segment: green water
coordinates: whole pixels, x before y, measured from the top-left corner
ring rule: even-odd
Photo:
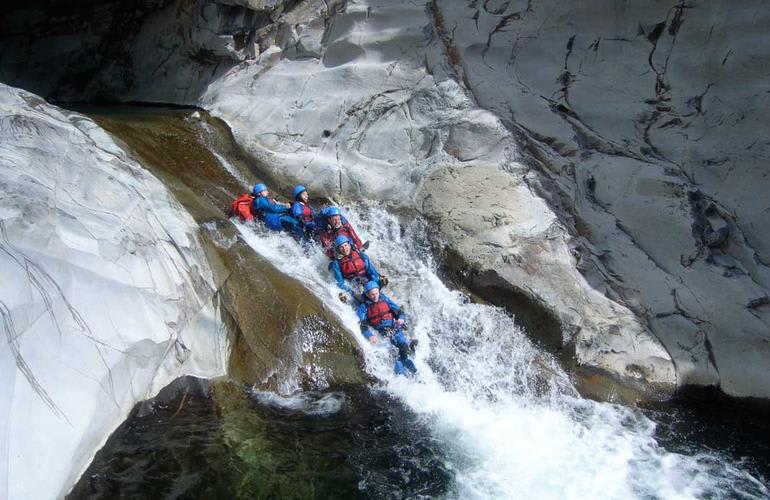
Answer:
[[[242,387],[228,382],[210,383],[186,377],[174,383],[153,400],[136,407],[127,421],[114,433],[70,494],[68,499],[149,498],[243,499],[248,498],[409,498],[442,496],[446,492],[452,476],[442,463],[440,447],[429,436],[429,431],[404,407],[386,396],[363,386],[353,386],[325,392],[307,392],[293,398],[271,401],[269,395],[253,393]]]

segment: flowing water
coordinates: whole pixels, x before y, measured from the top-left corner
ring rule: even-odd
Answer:
[[[382,382],[378,388],[407,405],[442,445],[445,465],[455,473],[448,497],[465,498],[717,498],[729,497],[766,498],[769,491],[762,481],[718,453],[693,450],[687,454],[666,451],[656,440],[656,424],[637,409],[582,399],[556,361],[533,345],[507,314],[497,307],[472,303],[461,293],[447,288],[438,277],[426,240],[424,223],[416,219],[404,228],[396,217],[374,203],[345,208],[346,212],[362,238],[373,243],[368,253],[392,280],[385,292],[404,306],[410,318],[412,335],[421,342],[415,358],[420,375],[413,380],[393,375],[390,349],[369,347],[362,337],[360,342],[366,354],[368,370]],[[315,251],[307,258],[290,237],[241,224],[242,236],[255,250],[275,263],[282,271],[302,281],[334,310],[353,333],[358,329],[353,309],[337,301],[324,256]]]
[[[282,478],[297,486],[294,497],[349,497],[554,498],[767,498],[767,444],[733,447],[728,438],[710,440],[708,436],[689,436],[682,431],[681,411],[644,411],[580,398],[569,377],[554,358],[534,345],[502,308],[472,302],[465,294],[447,287],[438,276],[425,223],[418,218],[400,219],[375,202],[343,207],[362,238],[371,242],[369,254],[392,282],[384,291],[404,307],[409,319],[411,335],[420,341],[415,358],[419,373],[412,379],[392,374],[393,353],[386,341],[372,347],[360,336],[353,308],[339,301],[326,258],[318,249],[302,249],[290,236],[268,232],[257,225],[236,223],[244,242],[286,274],[298,280],[331,310],[357,339],[364,353],[367,371],[378,381],[365,388],[345,388],[329,393],[272,394],[252,391],[238,412],[204,410],[198,419],[180,403],[178,413],[190,417],[191,434],[200,420],[211,422],[210,434],[216,437],[210,463],[227,462],[219,467],[201,466],[195,477],[176,490],[181,497],[206,498],[287,496],[287,486],[274,486]],[[72,497],[109,497],[97,478],[116,473],[119,460],[140,460],[131,444],[154,433],[137,435],[116,433],[81,481]],[[250,436],[244,415],[251,415],[276,436],[261,439],[260,445],[242,451],[239,444]],[[140,480],[149,496],[175,497],[167,489],[147,487],[153,466],[145,461],[136,470],[135,479],[121,476],[127,485]],[[272,477],[270,489],[250,488],[254,469]],[[245,184],[222,151],[213,152],[224,170],[235,174],[234,183]],[[215,149],[212,129],[199,126],[201,142]],[[313,471],[312,460],[329,465],[330,475]],[[312,437],[331,429],[334,436],[328,443]],[[227,486],[204,478],[229,477]],[[163,414],[156,411],[141,418],[162,418]],[[276,462],[266,469],[258,457]],[[751,432],[739,438],[742,443],[752,440]],[[303,481],[312,481],[313,489],[302,489]],[[97,482],[89,494],[85,481]],[[705,425],[706,434],[720,427]],[[230,451],[215,452],[220,445]]]

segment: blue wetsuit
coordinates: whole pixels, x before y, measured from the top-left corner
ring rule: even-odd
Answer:
[[[373,281],[379,284],[380,279],[379,274],[375,267],[371,262],[368,256],[362,252],[357,252],[363,261],[364,261],[366,274],[362,276],[354,278],[352,281],[360,283],[362,285],[369,281]],[[341,289],[355,296],[355,292],[350,286],[348,282],[343,275],[339,259],[335,259],[331,264],[331,268],[335,275],[336,282]],[[356,251],[352,250],[351,253]]]
[[[376,304],[367,298],[357,307],[357,314],[359,318],[362,332],[366,339],[370,339],[373,334],[369,328],[373,328],[384,335],[389,336],[392,344],[398,349],[398,357],[395,363],[394,370],[396,373],[402,375],[407,373],[407,370],[412,373],[416,372],[416,367],[410,356],[411,350],[410,344],[403,332],[406,325],[397,325],[396,319],[405,319],[399,306],[384,294],[380,293],[380,297],[378,302],[384,302],[388,307],[391,318],[380,318],[376,325],[371,323],[370,311]]]
[[[298,234],[302,233],[297,220],[289,215],[287,215],[289,208],[270,199],[264,196],[257,196],[252,203],[253,212],[258,215],[259,218],[263,220],[268,228],[276,231],[289,230]]]
[[[291,206],[291,216],[296,219],[304,230],[304,232],[308,237],[313,235],[316,229],[318,216],[315,210],[310,205],[300,201],[294,201]]]

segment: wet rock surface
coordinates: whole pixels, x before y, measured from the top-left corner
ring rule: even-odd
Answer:
[[[662,341],[676,362],[680,385],[717,385],[729,395],[767,397],[770,368],[770,330],[763,302],[770,284],[766,207],[767,120],[762,115],[767,96],[758,69],[769,56],[756,31],[766,13],[759,2],[739,2],[726,5],[673,2],[635,3],[498,2],[469,3],[437,1],[445,26],[453,35],[446,41],[459,57],[459,68],[479,105],[492,111],[527,144],[539,167],[530,182],[582,240],[584,274],[595,287],[625,302]]]
[[[0,485],[6,498],[22,498],[64,495],[95,453],[136,402],[151,397],[172,379],[187,374],[212,378],[226,373],[245,384],[271,390],[324,389],[332,385],[363,382],[361,359],[354,343],[307,289],[277,271],[237,239],[237,230],[223,214],[223,207],[250,182],[248,169],[241,164],[226,172],[216,155],[237,156],[226,129],[197,112],[117,111],[97,118],[116,138],[86,116],[53,106],[26,91],[0,86],[0,134],[14,138],[0,148],[4,193],[0,226],[4,279],[0,300],[9,349],[3,350],[0,365],[7,388],[1,401],[4,428],[2,461],[11,473]],[[44,481],[20,480],[42,466],[48,471]]]
[[[298,282],[284,275],[240,240],[237,230],[223,214],[223,208],[255,182],[253,168],[234,144],[227,128],[206,114],[194,111],[127,107],[122,110],[92,108],[89,112],[104,129],[123,141],[144,166],[159,176],[199,224],[218,285],[217,291],[224,320],[231,334],[231,350],[227,374],[235,380],[262,390],[272,390],[284,393],[298,389],[317,390],[340,384],[361,383],[364,379],[361,356],[354,341],[334,316],[325,310],[318,299]]]
[[[263,162],[267,179],[282,189],[302,180],[315,192],[340,200],[371,198],[413,208],[426,195],[425,182],[443,168],[493,165],[511,177],[510,182],[527,184],[515,194],[544,200],[557,222],[544,232],[539,261],[500,260],[518,249],[485,240],[510,241],[499,220],[478,218],[468,201],[462,207],[481,229],[470,233],[452,231],[446,237],[459,256],[505,281],[514,296],[531,280],[541,284],[526,293],[558,319],[565,348],[583,334],[581,362],[604,368],[619,377],[640,380],[658,380],[669,385],[716,385],[733,396],[768,396],[768,271],[764,163],[766,156],[762,63],[767,57],[758,26],[765,13],[759,2],[744,1],[728,6],[674,2],[583,4],[560,2],[327,2],[310,0],[299,2],[207,2],[173,5],[144,3],[131,17],[135,26],[122,50],[129,55],[101,65],[86,89],[62,78],[40,78],[42,64],[19,65],[32,24],[4,39],[3,78],[49,82],[61,98],[89,99],[103,94],[121,100],[163,100],[180,103],[197,102],[227,122],[244,151]],[[575,311],[566,305],[577,300],[559,287],[574,280],[576,270],[583,274],[578,287],[603,306]],[[618,327],[624,343],[632,338],[651,347],[635,361],[618,352]],[[466,253],[479,248],[500,250],[497,261]],[[647,370],[652,357],[677,369]],[[553,280],[532,274],[535,268],[557,270]],[[32,18],[26,10],[7,25]],[[129,68],[133,78],[120,78],[119,68]],[[494,191],[495,184],[481,184],[477,189]],[[41,31],[39,44],[54,35]],[[628,343],[620,353],[636,352]],[[117,92],[115,82],[129,82]],[[42,46],[32,54],[50,53]],[[667,353],[654,346],[658,338]],[[95,27],[100,18],[89,14]]]

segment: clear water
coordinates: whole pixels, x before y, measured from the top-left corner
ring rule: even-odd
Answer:
[[[251,391],[227,382],[210,383],[186,377],[164,389],[158,397],[137,407],[126,422],[117,429],[70,494],[68,499],[130,499],[145,498],[222,500],[275,498],[282,499],[434,498],[444,496],[452,474],[441,461],[440,448],[427,429],[416,423],[414,414],[384,393],[371,391],[361,386],[320,393],[308,392],[287,396]]]

